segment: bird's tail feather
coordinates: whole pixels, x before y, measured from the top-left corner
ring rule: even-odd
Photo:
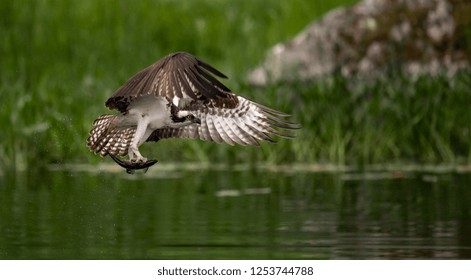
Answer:
[[[87,145],[91,151],[102,156],[105,156],[109,154],[116,155],[125,156],[132,142],[133,137],[135,133],[135,127],[120,127],[116,126],[118,115],[102,115],[93,122],[93,127],[87,141]]]

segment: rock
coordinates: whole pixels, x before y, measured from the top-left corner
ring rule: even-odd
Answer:
[[[460,68],[470,68],[471,44],[471,0],[364,0],[350,7],[334,9],[319,20],[313,22],[289,42],[276,44],[268,53],[265,61],[248,75],[250,84],[259,85],[280,81],[305,81],[337,73],[347,77],[357,76],[370,78],[383,75],[392,69],[399,69],[407,75],[415,75],[425,73],[435,74],[444,73],[450,76]]]

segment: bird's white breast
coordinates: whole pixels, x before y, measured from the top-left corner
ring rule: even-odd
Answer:
[[[171,120],[170,117],[171,116],[170,109],[168,102],[165,98],[153,96],[144,96],[135,100],[129,105],[128,109],[128,113],[129,117],[136,120],[136,123],[145,117],[148,121],[148,126],[153,130],[167,126],[168,126]]]

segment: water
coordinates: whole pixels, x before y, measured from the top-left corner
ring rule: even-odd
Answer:
[[[0,259],[471,259],[471,211],[469,205],[471,200],[470,173],[379,172],[375,173],[308,172],[279,169],[275,171],[254,171],[249,168],[187,168],[183,171],[158,164],[145,175],[129,175],[120,169],[103,170],[97,167],[86,170],[39,170],[15,174],[4,174],[0,179]]]

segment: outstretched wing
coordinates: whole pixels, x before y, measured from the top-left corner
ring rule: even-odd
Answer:
[[[89,149],[96,154],[99,154],[103,157],[109,154],[112,155],[119,155],[123,156],[128,153],[128,149],[132,142],[137,127],[117,127],[116,123],[118,118],[118,115],[102,115],[93,122],[93,128],[90,132],[87,142]]]
[[[285,120],[284,117],[290,116],[283,113],[256,103],[239,96],[232,94],[233,98],[237,100],[237,105],[233,108],[229,108],[222,106],[216,102],[194,102],[187,108],[193,115],[201,120],[201,124],[195,124],[179,128],[163,128],[155,130],[146,141],[156,141],[167,138],[189,138],[198,139],[220,143],[225,142],[231,145],[237,144],[244,145],[259,145],[258,140],[273,142],[277,142],[271,137],[274,135],[285,138],[293,138],[288,132],[299,128],[297,124]]]
[[[214,75],[224,78],[228,78],[225,75],[208,64],[185,52],[176,52],[165,57],[133,76],[107,100],[106,106],[111,109],[117,109],[122,112],[126,112],[128,106],[132,101],[141,96],[152,95],[164,97],[171,102],[180,99],[185,99],[187,103],[192,101],[213,100],[217,100],[221,103],[225,103],[227,107],[237,107],[237,99],[231,98],[232,94],[230,90],[213,76]]]

